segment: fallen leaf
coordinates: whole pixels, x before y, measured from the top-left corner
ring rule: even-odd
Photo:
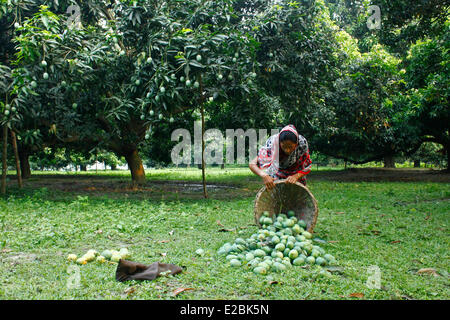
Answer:
[[[134,287],[130,287],[124,290],[125,295],[126,294],[129,295],[135,292],[135,288]]]
[[[393,241],[389,242],[392,244],[398,243],[402,242],[399,240],[395,240],[397,241]]]
[[[436,277],[438,276],[438,275],[435,269],[431,268],[422,268],[417,271],[417,274],[427,274],[432,275]]]
[[[269,281],[269,285],[276,284],[280,283],[277,281]]]
[[[194,288],[179,288],[175,289],[172,293],[173,296],[176,296],[181,293],[185,291],[192,290],[194,290]]]
[[[5,248],[1,250],[1,253],[8,253],[12,251],[12,250],[8,248]]]
[[[218,232],[232,232],[236,230],[234,229],[229,229],[221,228],[223,229],[219,229]]]
[[[427,220],[431,217],[431,213],[427,213],[425,219],[426,220]]]
[[[219,226],[224,227],[226,227],[218,220],[216,221]]]
[[[162,240],[158,241],[158,243],[167,243],[171,241],[169,240]]]
[[[362,293],[352,293],[348,296],[350,297],[363,298],[364,296],[364,294]]]

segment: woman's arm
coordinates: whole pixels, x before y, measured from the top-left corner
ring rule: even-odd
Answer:
[[[256,157],[249,163],[249,167],[251,171],[255,174],[259,176],[263,179],[263,182],[269,190],[275,187],[274,181],[273,178],[266,173],[258,167],[257,162],[258,157]]]

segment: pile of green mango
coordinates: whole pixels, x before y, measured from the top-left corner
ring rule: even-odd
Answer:
[[[281,213],[271,218],[269,212],[265,211],[260,218],[261,229],[246,239],[240,238],[235,239],[234,243],[227,242],[218,250],[218,254],[226,257],[227,262],[230,266],[235,267],[245,266],[251,269],[258,274],[266,274],[271,271],[277,272],[281,272],[293,266],[301,266],[306,264],[323,266],[336,264],[336,259],[331,254],[327,254],[323,248],[313,244],[312,234],[305,230],[307,224],[302,220],[298,220],[293,211],[289,211],[285,214]]]

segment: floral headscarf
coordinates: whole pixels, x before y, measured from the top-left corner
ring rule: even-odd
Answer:
[[[293,125],[287,125],[277,134],[270,137],[267,141],[264,146],[261,147],[258,153],[258,166],[275,179],[284,179],[299,172],[304,173],[305,175],[309,173],[311,169],[311,160],[310,160],[308,144],[305,138],[298,133]],[[280,150],[279,139],[280,134],[285,131],[289,131],[294,133],[298,140],[296,149],[287,157],[281,160],[280,159],[279,154]],[[301,182],[306,184],[306,179],[302,177]]]

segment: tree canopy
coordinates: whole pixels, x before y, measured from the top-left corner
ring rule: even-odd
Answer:
[[[95,150],[106,150],[126,159],[134,182],[144,183],[145,175],[140,152],[157,161],[169,162],[171,141],[169,131],[180,125],[191,129],[201,107],[206,108],[206,126],[224,130],[228,128],[275,128],[292,122],[307,139],[312,148],[325,154],[356,163],[362,163],[415,152],[423,142],[430,141],[442,145],[445,152],[449,154],[448,63],[449,5],[444,1],[382,1],[377,4],[380,9],[380,28],[369,28],[371,2],[342,0],[265,1],[232,0],[218,1],[92,0],[88,1],[54,0],[0,0],[0,90],[1,124],[17,135],[20,158],[24,161],[32,154],[41,154],[45,148],[66,148],[87,158]]]

